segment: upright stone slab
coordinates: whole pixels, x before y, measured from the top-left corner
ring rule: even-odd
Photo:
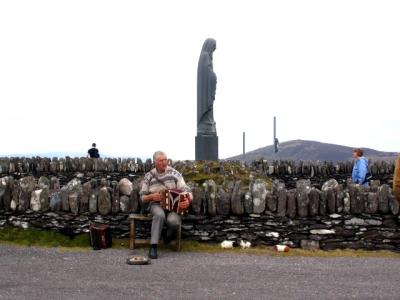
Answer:
[[[216,204],[217,212],[218,215],[229,215],[230,211],[230,199],[231,195],[229,193],[223,186],[219,186],[217,192]]]
[[[278,180],[274,180],[272,184],[272,194],[271,198],[268,194],[268,198],[266,199],[267,209],[272,212],[276,212],[278,208],[278,197],[279,191],[285,189],[285,184],[282,182]]]
[[[370,188],[371,192],[377,193],[379,188],[381,184],[380,185],[380,180],[371,180],[370,183]]]
[[[285,216],[286,212],[287,205],[287,195],[286,190],[284,186],[280,186],[282,187],[278,188],[277,195],[277,216],[281,216],[281,217]]]
[[[345,214],[349,214],[351,210],[350,193],[345,191],[345,196],[343,200],[343,211]]]
[[[50,191],[56,191],[60,189],[60,183],[58,178],[54,176],[52,178],[51,176],[50,183]]]
[[[42,191],[43,190],[39,189],[31,192],[30,209],[37,212],[38,210],[39,212],[41,207],[40,202],[40,195]]]
[[[319,203],[319,215],[324,216],[327,214],[327,193],[322,191],[320,192]]]
[[[199,187],[197,184],[193,183],[192,182],[191,186],[193,197],[192,205],[192,209],[195,215],[199,215],[206,212],[205,211],[204,209],[205,207],[205,194],[204,189]]]
[[[256,179],[252,185],[251,187],[251,191],[253,202],[253,213],[258,214],[262,214],[265,210],[265,201],[267,193],[267,191],[266,186],[264,181],[260,179]]]
[[[132,183],[129,179],[125,178],[124,178],[120,180],[118,184],[119,186],[119,191],[121,195],[123,195],[130,196],[132,192],[133,188],[133,184]]]
[[[390,212],[394,215],[398,215],[399,211],[399,203],[395,196],[391,192],[389,195],[389,208]]]
[[[267,191],[266,198],[266,204],[267,210],[271,212],[275,212],[277,208],[277,198],[276,194],[275,197],[271,191]]]
[[[367,200],[365,210],[365,212],[369,214],[373,214],[377,213],[378,209],[378,196],[376,192],[369,192],[367,196]]]
[[[319,213],[320,194],[321,192],[315,188],[311,188],[309,195],[309,213],[311,217],[314,217],[318,215]]]
[[[127,195],[122,195],[119,199],[119,203],[121,212],[126,213],[131,211],[130,202],[130,197],[126,196]]]
[[[327,210],[329,214],[335,213],[336,211],[336,197],[335,190],[331,188],[329,188],[326,190],[327,206]]]
[[[0,210],[10,211],[11,207],[12,195],[14,187],[14,180],[12,176],[5,176],[0,179]]]
[[[311,189],[311,184],[310,180],[301,179],[303,180],[298,180],[296,183],[296,190],[297,208],[297,212],[299,217],[303,217],[303,218],[308,216],[308,211],[309,199],[308,195]]]
[[[99,190],[98,199],[98,210],[100,214],[105,215],[109,214],[111,211],[111,196],[109,191],[108,188],[104,187],[103,187]]]
[[[20,191],[19,200],[19,205],[18,209],[19,211],[23,211],[27,210],[30,206],[31,199],[32,193],[35,190],[36,184],[35,178],[31,176],[26,176],[28,177],[24,177],[19,180]]]
[[[41,176],[38,181],[38,185],[40,189],[45,189],[45,188],[49,189],[50,187],[50,181],[47,177],[43,176]]]
[[[69,193],[68,188],[67,186],[63,186],[60,191],[61,195],[62,202],[61,203],[61,207],[63,211],[69,211],[69,203],[68,199]]]
[[[389,212],[389,201],[390,187],[386,184],[384,184],[380,186],[378,190],[378,200],[379,210],[380,212],[385,214]]]
[[[52,192],[50,196],[50,205],[49,203],[50,209],[51,211],[56,212],[60,211],[61,209],[62,202],[61,191],[56,191],[58,192]]]
[[[6,181],[3,176],[3,178],[0,178],[0,210],[4,210],[3,196],[5,192],[7,183],[6,182]]]
[[[120,186],[118,182],[117,181],[113,181],[111,185],[112,195],[112,209],[111,209],[113,214],[117,214],[120,210]],[[132,193],[132,187],[130,190],[130,193]],[[128,180],[131,185],[133,184]],[[129,197],[130,195],[130,194],[126,196]]]
[[[82,193],[80,201],[80,209],[79,207],[80,212],[84,213],[89,211],[89,199],[92,192],[92,185],[90,181],[85,183],[84,183],[82,187]]]
[[[239,180],[235,182],[235,185],[232,192],[231,201],[231,209],[233,214],[236,215],[242,215],[244,211],[244,209],[242,201],[242,182]]]
[[[244,209],[245,213],[250,214],[254,213],[253,212],[253,204],[252,193],[250,191],[246,191],[243,195],[243,199]]]
[[[359,214],[363,212],[364,206],[363,208],[364,204],[362,202],[361,195],[360,197],[361,191],[361,190],[359,186],[355,184],[349,184],[348,186],[350,198],[350,212],[353,214]]]
[[[336,208],[338,213],[344,212],[343,211],[344,207],[344,203],[345,193],[342,185],[338,185],[338,187],[336,189]]]
[[[79,212],[79,194],[77,192],[73,192],[69,194],[68,199],[70,210],[73,214],[77,215]]]
[[[286,216],[290,218],[295,218],[297,210],[296,199],[296,190],[294,189],[287,191],[287,207]]]
[[[152,169],[153,163],[152,165],[152,160],[150,159],[146,159],[145,165],[144,168],[145,166],[145,171],[146,173],[150,171]]]
[[[204,183],[205,192],[207,203],[207,211],[208,215],[213,216],[217,215],[216,214],[216,201],[217,187],[215,183],[212,179],[208,180]]]
[[[322,188],[322,192],[326,194],[327,206],[328,213],[332,213],[331,214],[336,212],[336,201],[337,203],[336,196],[336,190],[338,186],[338,182],[334,179],[330,179],[323,184]]]
[[[144,166],[142,160],[139,158],[137,158],[137,171],[140,173],[144,171]]]
[[[96,214],[98,211],[98,200],[97,193],[93,193],[90,195],[89,202],[89,212],[92,214]]]
[[[42,191],[40,195],[40,202],[41,210],[42,212],[46,212],[48,211],[50,207],[49,206],[49,197],[50,195],[49,190],[49,186],[45,186],[42,190]]]
[[[140,190],[139,182],[135,181],[132,183],[132,191],[130,197],[130,211],[133,212],[138,212],[140,203],[140,194],[139,196]]]
[[[21,188],[19,184],[19,180],[15,181],[14,186],[12,191],[10,207],[11,211],[17,211],[17,210],[19,207],[19,200],[21,192]]]

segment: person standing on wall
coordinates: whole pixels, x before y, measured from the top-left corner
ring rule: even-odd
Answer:
[[[394,175],[393,182],[393,193],[398,201],[400,202],[400,155],[399,155],[396,160]]]
[[[93,147],[88,150],[88,157],[93,158],[100,158],[99,152],[97,148],[96,147],[96,143],[93,143],[92,146]]]
[[[363,150],[359,148],[353,150],[353,157],[355,160],[352,172],[352,181],[357,184],[368,186],[368,180],[367,176],[368,170],[368,161],[363,155]]]

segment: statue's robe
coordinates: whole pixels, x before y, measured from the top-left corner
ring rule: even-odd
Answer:
[[[213,116],[213,103],[215,99],[216,85],[217,78],[213,70],[212,57],[212,53],[215,49],[215,40],[209,39],[204,42],[198,65],[197,84],[197,132],[204,134],[216,134],[215,122]]]

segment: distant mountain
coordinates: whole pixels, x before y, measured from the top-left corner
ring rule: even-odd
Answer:
[[[334,161],[332,162],[350,160],[352,157],[352,152],[355,147],[351,147],[314,141],[298,140],[294,140],[281,143],[279,146],[279,151],[275,159],[300,161],[298,160],[309,161]],[[273,145],[263,147],[246,153],[245,158],[246,162],[250,162],[254,160],[262,159],[271,160],[273,159]],[[394,152],[385,152],[363,147],[364,154],[368,159],[377,160],[393,160],[397,157],[398,153]],[[242,155],[238,155],[233,157],[227,158],[227,160],[242,160]]]

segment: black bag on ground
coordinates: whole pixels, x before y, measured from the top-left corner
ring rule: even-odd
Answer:
[[[109,248],[112,246],[112,241],[111,230],[109,226],[104,224],[91,224],[89,228],[90,240],[91,247],[95,250],[97,250]]]

